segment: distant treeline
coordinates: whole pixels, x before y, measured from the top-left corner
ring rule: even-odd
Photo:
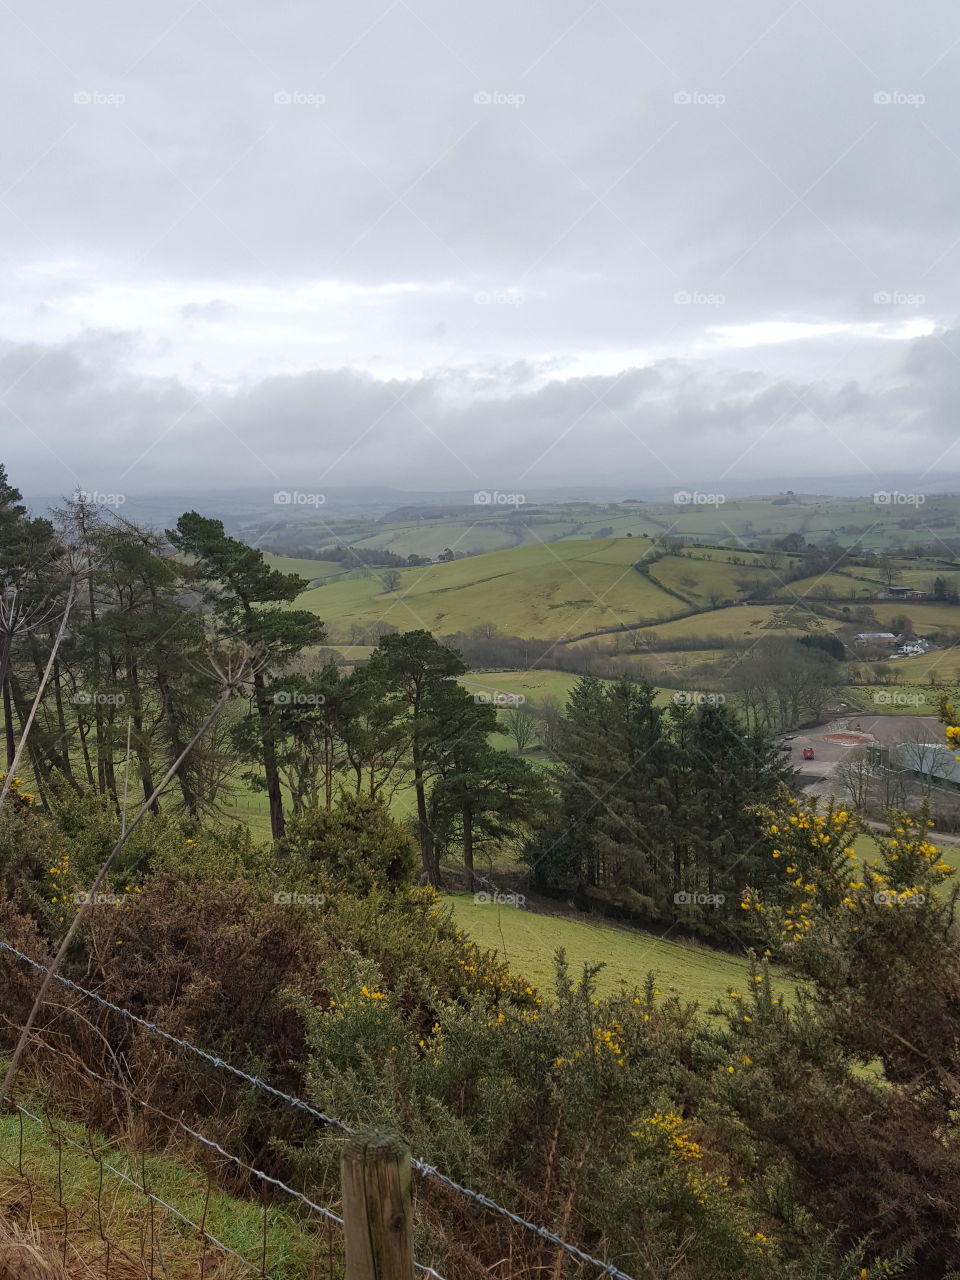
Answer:
[[[548,669],[615,680],[627,674],[624,659],[634,656],[639,659],[657,652],[701,650],[729,650],[733,655],[745,646],[721,636],[659,638],[625,645],[619,634],[613,641],[589,641],[573,647],[558,641],[507,636],[480,627],[467,632],[456,633],[443,637],[444,642],[462,653],[469,666],[474,669]],[[638,676],[650,675],[642,661],[630,665],[629,672]],[[632,637],[642,637],[644,633],[627,633]],[[665,683],[658,673],[657,684]]]
[[[262,548],[273,555],[310,560],[342,562],[349,567],[377,567],[396,568],[416,566],[430,563],[430,558],[412,554],[404,557],[383,549],[375,548],[356,548],[342,545],[328,546],[319,549],[299,546],[280,546],[273,545]]]

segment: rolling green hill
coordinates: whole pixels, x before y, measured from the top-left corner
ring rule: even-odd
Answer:
[[[501,633],[555,639],[625,625],[636,625],[669,617],[689,607],[630,567],[651,545],[638,539],[573,540],[549,545],[526,547],[400,571],[400,584],[395,592],[385,592],[379,573],[338,580],[304,593],[297,606],[312,609],[327,621],[332,636],[348,631],[352,624],[383,620],[403,630],[423,628],[442,634],[468,630],[485,621],[494,621]]]

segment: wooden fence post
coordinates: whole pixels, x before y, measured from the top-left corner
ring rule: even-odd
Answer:
[[[414,1280],[410,1151],[401,1139],[382,1135],[355,1135],[345,1143],[341,1160],[341,1172],[346,1268],[346,1280]]]

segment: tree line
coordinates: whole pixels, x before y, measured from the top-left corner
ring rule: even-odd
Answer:
[[[222,522],[189,511],[165,534],[143,529],[80,499],[68,503],[49,520],[30,518],[17,491],[0,470],[0,655],[7,768],[12,763],[17,732],[24,729],[62,613],[68,583],[67,558],[82,564],[82,586],[29,739],[29,764],[41,802],[51,787],[90,788],[119,806],[127,787],[125,759],[146,799],[218,697],[217,656],[226,646],[240,646],[255,655],[249,696],[178,772],[174,804],[195,815],[216,810],[230,788],[239,760],[250,783],[267,794],[272,837],[283,840],[288,816],[316,806],[330,809],[340,786],[388,801],[401,786],[412,789],[424,872],[431,883],[438,883],[440,854],[456,841],[469,868],[478,842],[512,835],[536,800],[537,780],[530,763],[494,750],[487,740],[497,726],[497,711],[456,683],[467,668],[460,656],[423,631],[384,635],[370,660],[347,675],[330,660],[319,666],[310,656],[326,637],[319,617],[293,605],[308,584],[301,576],[272,569],[261,551],[225,534]]]
[[[717,935],[739,919],[741,889],[746,885],[761,887],[780,879],[764,847],[762,809],[784,794],[791,770],[762,726],[747,729],[740,717],[716,695],[692,696],[658,707],[651,685],[625,680],[609,683],[586,676],[575,686],[558,732],[555,804],[527,849],[533,877],[547,889],[566,892],[627,915],[682,922]]]
[[[236,646],[255,656],[249,690],[188,759],[162,803],[196,816],[217,811],[236,786],[236,773],[267,796],[272,838],[282,842],[290,817],[333,808],[342,790],[390,803],[400,791],[410,794],[424,877],[438,886],[443,862],[457,862],[472,884],[478,855],[508,847],[547,889],[580,893],[605,905],[653,918],[676,917],[676,893],[734,895],[755,871],[748,849],[756,834],[749,806],[770,801],[785,776],[779,756],[756,715],[750,728],[714,694],[661,710],[646,679],[582,677],[565,711],[551,705],[537,718],[546,761],[522,757],[531,740],[530,718],[523,709],[499,710],[459,682],[469,669],[462,653],[423,630],[380,633],[370,658],[350,671],[319,655],[326,629],[316,614],[295,607],[306,579],[271,567],[261,551],[225,534],[222,522],[188,511],[165,533],[144,529],[81,499],[68,502],[48,520],[29,517],[18,492],[0,471],[0,577],[4,606],[0,621],[0,652],[7,766],[38,689],[69,586],[68,562],[83,565],[79,593],[29,739],[29,766],[41,801],[57,786],[106,795],[118,812],[132,786],[146,799],[219,697],[218,654]],[[518,749],[511,755],[490,741],[498,730],[512,733]],[[473,660],[495,637],[475,634],[466,649]],[[830,661],[824,654],[798,649],[806,662]],[[530,642],[529,666],[543,647]]]

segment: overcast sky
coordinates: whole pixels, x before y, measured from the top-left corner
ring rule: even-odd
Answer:
[[[942,0],[915,6],[884,0],[746,0],[734,6],[696,0],[665,6],[614,0],[392,0],[202,0],[140,4],[10,0],[0,7],[5,144],[0,183],[0,456],[21,488],[51,493],[78,487],[133,491],[285,483],[453,488],[737,480],[776,475],[870,475],[960,473],[956,426],[960,404],[960,7]]]

